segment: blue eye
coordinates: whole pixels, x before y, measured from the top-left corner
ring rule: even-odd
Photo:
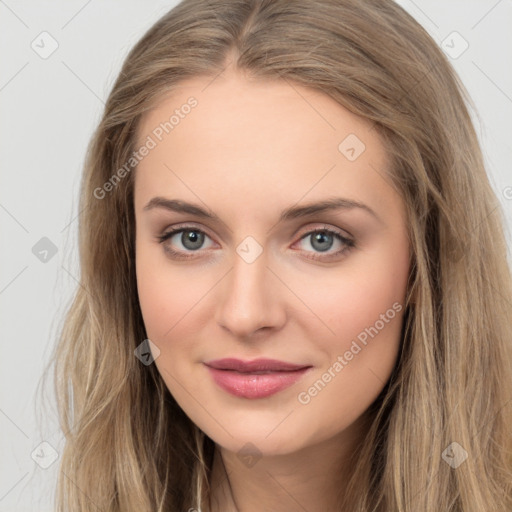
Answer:
[[[201,249],[205,249],[204,244],[206,239],[211,240],[211,238],[203,231],[192,226],[182,226],[171,230],[157,237],[160,243],[164,244],[165,250],[172,258],[181,259],[191,258],[196,256],[194,253],[200,252]],[[339,257],[346,252],[355,246],[355,242],[352,240],[331,229],[322,228],[313,230],[308,232],[300,238],[299,243],[303,242],[309,239],[313,251],[304,250],[304,252],[313,254],[305,257],[316,260],[325,260]],[[180,243],[182,247],[177,250],[171,247],[171,244],[175,246]],[[338,250],[329,252],[337,243],[339,247]],[[174,243],[165,243],[168,241]]]
[[[174,256],[182,257],[186,258],[192,255],[182,255],[182,252],[192,251],[193,252],[201,249],[206,237],[209,238],[204,232],[198,229],[190,227],[182,227],[169,231],[158,237],[161,244],[176,237],[183,247],[184,249],[177,251],[169,247],[170,244],[166,245],[166,250]],[[179,234],[182,236],[177,237]]]
[[[300,242],[309,240],[310,246],[314,249],[313,256],[309,256],[310,259],[318,259],[318,260],[340,256],[355,246],[355,242],[348,238],[333,230],[323,228],[311,231],[305,234],[300,240]],[[336,251],[327,253],[335,244],[336,241],[342,246]],[[325,257],[322,253],[326,253]]]

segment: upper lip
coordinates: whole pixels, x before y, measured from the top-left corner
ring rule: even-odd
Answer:
[[[209,367],[222,370],[234,370],[240,372],[271,371],[293,371],[309,367],[311,365],[304,365],[291,363],[278,360],[261,358],[249,361],[245,361],[234,358],[225,358],[221,359],[213,360],[204,363]]]

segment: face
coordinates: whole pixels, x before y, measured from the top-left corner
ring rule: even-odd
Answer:
[[[194,78],[183,83],[144,115],[138,131],[138,147],[146,146],[135,174],[136,266],[139,299],[147,334],[154,346],[155,363],[171,394],[192,421],[222,448],[236,452],[250,441],[263,454],[287,454],[340,435],[359,419],[384,387],[397,360],[409,264],[409,246],[403,202],[387,177],[388,159],[373,126],[317,91],[284,82],[255,81],[231,71],[215,78]]]

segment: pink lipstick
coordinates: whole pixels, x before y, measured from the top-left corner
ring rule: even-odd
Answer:
[[[254,399],[267,397],[289,387],[299,380],[312,366],[296,364],[272,359],[258,359],[250,361],[244,361],[233,358],[226,358],[204,362],[216,383],[224,390],[238,397]]]

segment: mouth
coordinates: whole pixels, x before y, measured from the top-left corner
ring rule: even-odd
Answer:
[[[275,394],[291,386],[303,377],[312,367],[311,365],[304,365],[269,359],[260,359],[252,361],[246,361],[230,358],[211,361],[204,363],[216,384],[225,391],[237,397],[252,399],[264,398]]]

